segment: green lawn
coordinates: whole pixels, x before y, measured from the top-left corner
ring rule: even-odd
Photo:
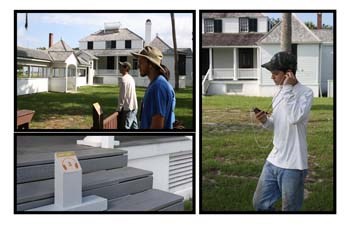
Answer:
[[[35,114],[30,126],[31,129],[90,129],[92,125],[92,103],[99,102],[103,109],[105,117],[109,115],[116,110],[117,101],[119,92],[119,88],[117,86],[109,85],[102,85],[100,86],[90,86],[80,87],[77,93],[55,93],[51,92],[47,93],[41,93],[22,96],[17,96],[17,109],[28,109],[35,110]],[[192,88],[187,88],[176,91],[176,107],[175,111],[176,119],[182,121],[187,129],[192,129],[193,105]],[[137,88],[137,94],[139,106],[144,95],[145,88]]]
[[[269,145],[272,138],[272,133],[261,129],[250,117],[250,109],[255,106],[261,109],[266,110],[271,102],[271,98],[232,96],[203,96],[202,101],[202,179],[202,210],[207,211],[254,211],[252,204],[252,199],[260,173],[266,158],[272,147],[259,148],[254,137],[254,130],[258,143],[262,146]],[[333,199],[333,99],[322,98],[315,98],[314,101],[308,126],[309,172],[305,186],[305,199],[302,211],[334,211]]]

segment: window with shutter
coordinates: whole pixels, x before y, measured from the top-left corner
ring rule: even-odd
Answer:
[[[205,19],[204,22],[204,32],[206,33],[210,33],[214,32],[214,20],[212,19]]]
[[[247,18],[239,18],[239,31],[242,32],[248,32],[249,30],[249,19]]]
[[[93,42],[92,41],[88,41],[87,45],[87,49],[93,49]]]
[[[255,18],[250,18],[249,21],[249,32],[257,32],[257,19]]]
[[[222,31],[222,20],[214,20],[214,32],[217,33],[221,33]]]

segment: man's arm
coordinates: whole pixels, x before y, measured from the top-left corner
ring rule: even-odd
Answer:
[[[293,87],[297,82],[296,78],[292,72],[288,72],[286,78],[285,83],[282,89],[281,94],[282,95],[288,109],[288,113],[287,117],[289,122],[292,124],[296,124],[301,121],[305,119],[308,115],[310,111],[312,103],[313,98],[313,94],[312,90],[308,90],[304,93],[298,98],[296,94],[293,91]]]
[[[123,108],[125,100],[126,92],[126,83],[122,81],[120,84],[120,89],[118,101],[118,111],[119,111]]]
[[[163,129],[164,127],[164,117],[158,114],[156,116],[155,114],[152,118],[151,127],[150,129]]]

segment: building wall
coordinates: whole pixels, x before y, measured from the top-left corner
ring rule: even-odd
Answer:
[[[239,33],[239,18],[222,18],[222,33]],[[268,28],[268,18],[266,17],[261,17],[257,18],[258,22],[257,27],[258,25],[258,32],[267,32]],[[204,19],[202,19],[202,33],[204,33]]]
[[[17,79],[17,95],[25,95],[35,93],[44,92],[48,92],[48,78],[20,78],[22,79]]]
[[[131,40],[131,48],[134,49],[139,49],[143,48],[143,40],[138,40],[134,39],[136,40]],[[106,41],[94,41],[93,44],[93,49],[106,49]],[[117,40],[116,43],[116,49],[125,49],[125,40]],[[83,50],[86,50],[87,48],[87,42],[79,42],[79,48]]]
[[[329,44],[325,45],[322,45],[321,50],[321,69],[320,73],[321,79],[321,84],[323,95],[327,91],[328,85],[328,80],[333,80],[334,76],[333,75],[333,63],[334,65],[333,58],[333,44]]]
[[[231,48],[217,48],[213,49],[213,68],[233,68],[233,49]]]
[[[65,92],[66,90],[66,78],[64,77],[53,77],[49,78],[49,91],[58,92]]]
[[[258,18],[258,32],[267,32],[268,30],[268,18],[263,17],[259,17],[261,18]]]
[[[296,74],[296,76],[301,83],[308,86],[313,89],[315,97],[319,94],[318,90],[319,62],[319,44],[298,44],[298,50],[297,48],[298,56],[298,68]],[[261,87],[260,95],[265,96],[269,96],[273,95],[273,92],[270,92],[271,88],[266,88],[269,86],[274,86],[274,82],[271,78],[271,74],[267,69],[262,69],[261,74],[260,84],[263,86],[268,86],[265,88]],[[280,51],[280,47],[278,44],[272,45],[261,45],[261,50],[262,64],[268,62],[272,57],[276,53]]]
[[[222,28],[223,33],[238,33],[239,31],[239,21],[238,23],[239,19],[237,18],[223,18],[222,21],[222,26],[223,30]]]

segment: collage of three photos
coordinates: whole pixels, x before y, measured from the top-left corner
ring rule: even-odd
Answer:
[[[104,10],[99,11],[79,10],[14,10],[15,87],[14,178],[14,214],[49,213],[90,213],[101,214],[136,213],[169,214],[224,213],[336,213],[335,169],[335,58],[336,10],[261,11],[251,10],[184,10],[126,11]],[[195,109],[197,96],[199,100],[199,109]]]

